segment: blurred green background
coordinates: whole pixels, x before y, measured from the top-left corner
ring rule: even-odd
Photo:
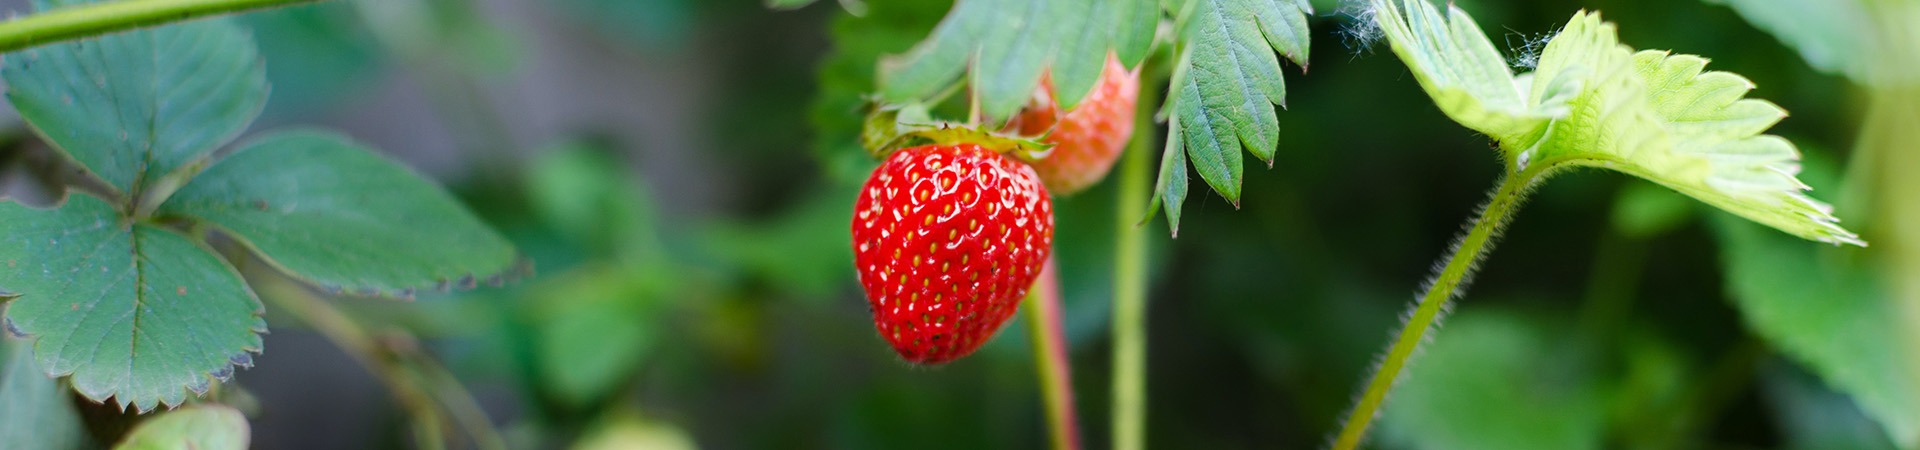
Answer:
[[[413,335],[466,386],[512,445],[531,449],[650,443],[659,447],[849,449],[1039,448],[1046,432],[1024,326],[1013,324],[976,356],[932,369],[904,364],[875,334],[851,266],[848,226],[855,190],[873,163],[856,146],[861,93],[872,90],[875,58],[908,49],[948,10],[948,1],[868,0],[865,17],[852,17],[831,1],[784,13],[748,0],[354,0],[244,15],[265,55],[274,93],[260,129],[322,123],[369,142],[448,184],[533,260],[539,275],[498,287],[398,301],[338,298],[348,313],[372,327]],[[1888,305],[1870,258],[1850,276],[1821,273],[1838,254],[1744,223],[1627,176],[1590,170],[1558,176],[1534,195],[1392,401],[1373,442],[1396,449],[1775,448],[1786,449],[1891,449],[1889,434],[1862,406],[1913,397],[1849,397],[1818,373],[1874,370],[1868,357],[1825,367],[1760,331],[1769,293],[1816,301],[1798,314],[1843,316]],[[1249,169],[1239,209],[1196,186],[1178,240],[1150,224],[1149,443],[1156,448],[1318,448],[1327,442],[1424,279],[1500,173],[1490,142],[1443,117],[1391,52],[1347,33],[1353,20],[1332,1],[1316,1],[1312,71],[1287,68],[1288,97],[1275,167]],[[1699,54],[1759,85],[1750,96],[1772,100],[1793,114],[1773,130],[1801,146],[1815,197],[1839,204],[1850,228],[1879,204],[1841,199],[1870,91],[1842,76],[1818,71],[1796,52],[1725,5],[1693,0],[1456,0],[1516,56],[1580,9],[1601,10],[1629,46]],[[257,403],[252,419],[256,449],[409,448],[406,415],[379,380],[302,322],[270,310],[266,352],[234,379]],[[1080,423],[1089,448],[1106,448],[1114,193],[1112,181],[1057,203],[1057,242]],[[261,295],[313,295],[295,285]],[[1920,191],[1879,194],[1920,202]]]

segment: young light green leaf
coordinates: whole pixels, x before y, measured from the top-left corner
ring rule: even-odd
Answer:
[[[1379,26],[1397,56],[1407,64],[1414,77],[1445,114],[1466,127],[1503,141],[1538,132],[1548,121],[1567,115],[1566,96],[1578,90],[1578,80],[1573,78],[1552,78],[1542,87],[1553,87],[1554,96],[1529,102],[1529,87],[1537,77],[1517,77],[1509,70],[1506,62],[1472,18],[1456,6],[1450,5],[1445,19],[1427,0],[1371,0]]]
[[[376,154],[345,137],[327,132],[302,130],[277,133],[251,142],[207,169],[160,207],[160,214],[180,214],[206,220],[231,232],[277,267],[297,277],[323,286],[367,294],[404,294],[411,289],[448,283],[466,277],[484,277],[501,273],[512,266],[516,254],[512,246],[437,185],[401,165]]]
[[[89,440],[87,432],[65,389],[54,379],[49,377],[36,367],[30,344],[24,341],[7,340],[0,343],[0,385],[0,410],[9,413],[0,415],[0,442],[27,448],[53,450],[76,450],[86,448]]]
[[[1610,169],[1642,177],[1728,211],[1801,237],[1828,243],[1864,245],[1856,235],[1839,227],[1828,206],[1802,194],[1807,188],[1796,179],[1799,154],[1790,141],[1761,133],[1786,116],[1783,110],[1763,100],[1742,98],[1754,85],[1743,77],[1725,72],[1703,72],[1704,58],[1650,51],[1636,53],[1618,42],[1614,26],[1583,10],[1549,42],[1534,73],[1517,77],[1515,85],[1527,94],[1518,111],[1530,111],[1533,118],[1513,122],[1511,115],[1489,115],[1447,105],[1509,105],[1506,91],[1427,89],[1455,120],[1497,139],[1513,172],[1550,170],[1563,165],[1583,165]],[[1473,31],[1455,26],[1450,31],[1432,22],[1437,16],[1423,0],[1405,0],[1415,12],[1409,17],[1391,0],[1373,0],[1383,28],[1414,31],[1386,33],[1403,60],[1418,73],[1460,73],[1487,65],[1479,45],[1448,47],[1421,46],[1420,41],[1437,36],[1455,36]],[[1453,24],[1471,23],[1463,11],[1453,9]],[[1400,52],[1402,48],[1435,50]]]
[[[1055,95],[1061,105],[1076,105],[1092,88],[1110,51],[1119,55],[1124,65],[1132,68],[1144,58],[1159,18],[1153,0],[970,0],[956,2],[954,8],[926,39],[904,54],[889,57],[881,62],[880,90],[883,98],[893,104],[929,99],[966,72],[982,112],[991,123],[1009,117],[1030,99],[1044,72],[1051,72],[1055,78]]]
[[[205,156],[243,131],[263,108],[268,91],[264,67],[250,38],[228,19],[210,19],[31,49],[8,56],[0,75],[10,85],[6,96],[41,136],[122,192],[137,193],[143,186],[192,159]]]
[[[139,424],[113,450],[244,450],[249,446],[251,430],[244,416],[232,407],[214,404],[207,404],[184,408],[159,415]]]
[[[1608,418],[1604,385],[1592,375],[1578,370],[1580,357],[1567,354],[1568,339],[1543,326],[1554,322],[1498,309],[1471,309],[1449,320],[1444,334],[1427,346],[1419,364],[1420,375],[1404,380],[1382,416],[1384,440],[1404,449],[1475,449],[1479,450],[1602,449]]]
[[[1749,328],[1816,373],[1832,387],[1853,397],[1868,414],[1879,421],[1900,448],[1920,446],[1920,395],[1911,381],[1920,376],[1912,372],[1899,315],[1896,297],[1888,291],[1881,276],[1865,267],[1850,265],[1848,258],[1826,258],[1817,249],[1726,216],[1718,216],[1714,223],[1722,249],[1722,260],[1727,272],[1727,290]]]
[[[9,268],[0,272],[0,289],[21,294],[7,307],[6,324],[13,334],[34,337],[35,360],[48,375],[68,376],[74,390],[94,401],[114,400],[144,412],[160,404],[177,405],[186,399],[186,391],[204,393],[215,379],[228,379],[234,365],[251,366],[251,354],[261,350],[262,306],[232,267],[199,244],[173,232],[142,224],[127,225],[112,205],[91,196],[75,195],[56,211],[38,211],[12,203],[0,204],[0,223],[8,223],[9,233],[0,239],[0,258]]]
[[[1177,172],[1184,179],[1185,161],[1191,161],[1200,177],[1237,208],[1244,171],[1241,153],[1242,149],[1271,164],[1279,142],[1276,105],[1284,106],[1285,88],[1276,51],[1303,67],[1307,64],[1309,31],[1305,20],[1310,8],[1306,3],[1265,0],[1192,0],[1178,5],[1181,46],[1179,62],[1174,68],[1166,112],[1180,122],[1179,133],[1169,134],[1169,148],[1184,148],[1184,157],[1163,157],[1162,180]],[[1177,229],[1177,210],[1184,196],[1184,187],[1176,192],[1168,182],[1161,182],[1156,194],[1168,209],[1171,229]]]

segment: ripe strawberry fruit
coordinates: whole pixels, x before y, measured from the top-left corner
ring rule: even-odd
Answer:
[[[1038,135],[1052,129],[1052,133],[1045,141],[1056,145],[1051,155],[1035,163],[1034,167],[1050,191],[1058,195],[1067,195],[1078,192],[1097,183],[1106,175],[1131,136],[1139,84],[1137,71],[1128,70],[1110,53],[1100,80],[1080,104],[1063,116],[1054,100],[1051,76],[1045,77],[1028,105],[1008,123],[1006,130],[1029,136]]]
[[[1051,250],[1053,223],[1050,199],[1032,167],[975,144],[914,146],[894,152],[868,179],[857,202],[852,231],[857,269],[879,332],[907,361],[923,364],[942,364],[974,352],[1007,322],[1035,280]]]

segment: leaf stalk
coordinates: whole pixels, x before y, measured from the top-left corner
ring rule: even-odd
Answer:
[[[1408,361],[1426,338],[1426,333],[1439,319],[1449,301],[1460,294],[1460,287],[1470,279],[1479,261],[1490,249],[1500,230],[1518,208],[1531,186],[1556,164],[1538,163],[1517,173],[1511,173],[1503,179],[1478,217],[1472,221],[1470,230],[1458,243],[1452,254],[1416,306],[1347,420],[1333,447],[1337,450],[1352,450],[1358,447],[1372,420],[1378,416],[1389,392],[1398,381]]]
[[[189,20],[203,17],[328,0],[121,0],[110,2],[53,9],[0,23],[0,53],[10,52],[32,47]]]

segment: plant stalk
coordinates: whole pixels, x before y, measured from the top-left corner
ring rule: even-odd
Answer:
[[[1077,450],[1081,448],[1067,345],[1061,325],[1062,304],[1057,269],[1050,258],[1044,266],[1038,282],[1031,288],[1026,299],[1027,324],[1036,367],[1043,393],[1051,446],[1054,450]]]
[[[385,384],[414,419],[413,429],[419,448],[432,449],[446,448],[444,432],[447,428],[448,415],[473,438],[475,447],[486,450],[506,450],[505,441],[485,418],[467,390],[436,364],[431,364],[427,355],[388,344],[325,299],[306,292],[304,288],[280,283],[268,284],[271,291],[259,297],[273,303],[278,309],[289,312],[337,345]]]
[[[327,0],[123,0],[119,1],[53,9],[0,23],[0,54],[37,46],[92,37],[105,34],[161,25],[203,17]]]
[[[1146,216],[1146,198],[1152,196],[1148,156],[1156,154],[1151,147],[1154,127],[1153,113],[1159,91],[1151,87],[1165,85],[1164,79],[1149,61],[1140,71],[1154,80],[1143,79],[1143,88],[1138,98],[1133,136],[1123,158],[1116,201],[1115,235],[1114,298],[1112,317],[1113,365],[1112,372],[1112,448],[1119,450],[1143,450],[1145,445],[1146,394],[1146,345],[1145,300],[1148,281],[1146,270],[1146,232],[1139,219]]]
[[[1484,252],[1488,250],[1499,230],[1517,209],[1531,184],[1552,165],[1542,163],[1503,179],[1465,237],[1460,242],[1413,312],[1345,424],[1333,447],[1337,450],[1351,450],[1358,447],[1371,421],[1377,417],[1389,391],[1397,382],[1407,362],[1424,339],[1427,331],[1439,318],[1447,302],[1457,295],[1458,287],[1469,278]]]

